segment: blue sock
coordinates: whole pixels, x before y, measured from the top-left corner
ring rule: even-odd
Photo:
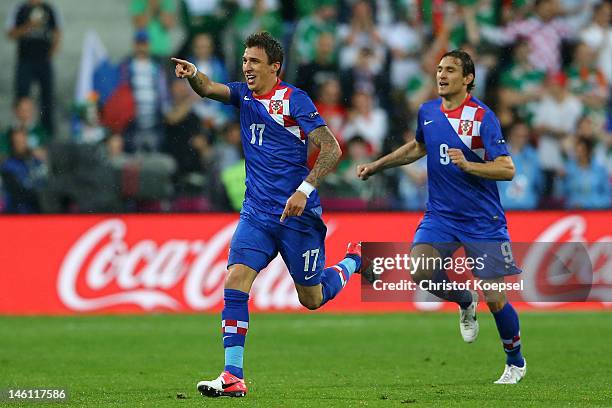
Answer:
[[[248,293],[233,289],[224,289],[224,308],[222,312],[222,321],[223,343],[225,351],[225,366],[224,370],[240,378],[244,378],[243,371],[243,358],[245,339],[248,329],[249,322],[248,303],[249,296]]]
[[[507,357],[506,361],[508,365],[514,365],[520,367],[524,367],[524,361],[521,351],[519,319],[517,313],[510,303],[506,303],[500,311],[493,313],[499,334]]]
[[[361,259],[358,255],[349,255],[337,264],[323,270],[321,280],[323,295],[323,300],[321,306],[336,296],[346,284],[353,273],[360,267]]]
[[[466,309],[469,307],[473,300],[471,292],[467,290],[431,290],[429,292],[445,300],[457,303],[462,309]],[[431,281],[437,283],[450,282],[448,276],[444,270],[439,270],[435,272],[433,277]]]

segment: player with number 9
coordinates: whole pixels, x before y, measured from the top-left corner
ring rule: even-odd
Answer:
[[[416,138],[374,162],[358,166],[357,175],[364,180],[384,169],[409,164],[427,155],[429,198],[425,215],[415,233],[411,256],[417,258],[422,257],[445,258],[451,256],[462,244],[468,257],[484,259],[483,269],[473,268],[472,273],[485,282],[502,282],[505,276],[521,273],[514,263],[504,211],[500,202],[496,180],[512,180],[515,169],[495,114],[479,100],[470,94],[475,78],[474,64],[469,54],[461,50],[454,50],[444,54],[438,65],[436,78],[439,98],[424,103],[418,112]],[[516,384],[526,375],[526,364],[521,352],[521,346],[518,315],[506,297],[505,291],[483,291],[489,308],[494,317],[506,356],[506,363],[503,374],[495,383],[500,384]],[[456,302],[460,309],[460,330],[464,340],[469,343],[477,339],[479,328],[476,313],[479,294],[465,290],[430,291],[444,300]],[[430,280],[436,283],[448,281],[447,271],[424,267],[413,272],[414,281]]]

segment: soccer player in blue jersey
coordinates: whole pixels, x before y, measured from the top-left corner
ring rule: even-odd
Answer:
[[[480,268],[473,268],[473,274],[485,282],[503,282],[505,276],[521,273],[513,261],[506,221],[496,184],[496,180],[512,180],[515,170],[497,118],[487,106],[469,93],[474,86],[475,70],[471,57],[461,49],[445,53],[437,68],[437,88],[440,98],[423,103],[418,112],[416,138],[389,154],[371,163],[358,166],[357,175],[364,180],[382,170],[411,163],[426,155],[427,161],[429,198],[425,215],[415,233],[411,256],[435,259],[450,257],[461,244],[465,249],[468,257],[485,259]],[[501,384],[515,384],[525,376],[526,364],[521,352],[518,314],[506,298],[505,292],[492,289],[484,291],[486,302],[495,320],[506,356],[506,363],[503,375],[494,383]],[[460,332],[467,343],[476,341],[479,326],[476,317],[478,294],[467,290],[437,290],[430,292],[445,300],[456,302],[460,308]],[[417,283],[426,280],[436,283],[446,282],[448,278],[444,270],[435,270],[435,262],[422,263],[412,276]]]
[[[248,298],[252,285],[259,271],[264,268],[280,253],[293,278],[300,303],[310,310],[317,309],[335,297],[342,289],[352,274],[359,271],[361,260],[361,243],[349,243],[345,258],[335,265],[324,268],[326,227],[321,218],[322,211],[316,188],[324,177],[333,170],[341,154],[340,146],[306,93],[278,78],[283,60],[282,46],[267,32],[254,33],[246,39],[242,67],[247,82],[215,83],[189,62],[173,58],[176,76],[188,79],[191,86],[200,96],[231,104],[239,109],[243,148],[246,162],[246,191],[239,223],[231,241],[222,315],[223,344],[225,352],[225,369],[216,380],[198,382],[197,388],[204,396],[245,396],[247,391],[243,373],[243,357],[246,334],[249,328]],[[307,153],[308,139],[321,149],[312,171],[307,168]]]

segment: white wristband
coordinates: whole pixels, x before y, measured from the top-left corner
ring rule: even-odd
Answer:
[[[198,73],[198,69],[196,65],[194,63],[193,65],[195,70],[194,74],[189,78],[194,78],[197,74]]]
[[[298,191],[302,192],[309,198],[311,193],[315,190],[315,187],[313,185],[306,181],[303,181],[297,189],[296,191]]]

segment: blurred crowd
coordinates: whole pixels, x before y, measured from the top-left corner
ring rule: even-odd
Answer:
[[[174,78],[170,55],[188,59],[216,82],[242,81],[241,62],[244,38],[254,31],[267,30],[284,44],[283,79],[307,91],[343,148],[343,158],[319,190],[326,210],[421,210],[427,199],[426,159],[376,176],[368,184],[358,181],[354,167],[387,153],[413,138],[419,105],[436,96],[435,71],[441,53],[459,47],[469,52],[477,66],[474,94],[496,112],[517,167],[514,181],[498,183],[505,209],[610,208],[612,175],[612,34],[610,1],[566,0],[316,0],[129,0],[122,12],[131,15],[133,27],[133,52],[96,73],[98,86],[83,103],[75,104],[73,117],[60,119],[72,123],[70,135],[56,133],[53,61],[65,23],[52,1],[26,0],[18,3],[7,17],[6,34],[17,43],[13,122],[0,133],[0,164],[4,213],[70,212],[193,211],[239,211],[244,191],[245,173],[237,111],[220,103],[199,98],[185,81]],[[182,31],[182,43],[173,48],[173,30]],[[40,87],[35,100],[31,95],[32,85]],[[310,164],[317,154],[313,147]]]

